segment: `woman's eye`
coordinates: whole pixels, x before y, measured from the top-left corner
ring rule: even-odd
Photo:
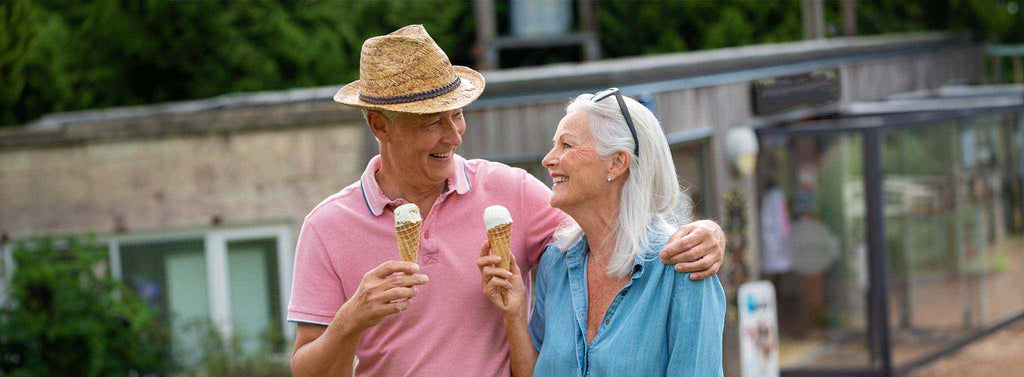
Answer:
[[[570,148],[571,146],[567,143],[563,142],[562,145],[563,148]]]

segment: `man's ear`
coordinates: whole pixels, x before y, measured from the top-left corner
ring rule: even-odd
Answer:
[[[387,127],[391,125],[391,121],[385,115],[378,111],[372,110],[368,110],[366,118],[368,127],[375,137],[382,142],[389,142],[390,135]]]
[[[615,152],[611,157],[608,175],[612,180],[616,180],[628,173],[629,167],[631,163],[631,156],[629,153],[620,150]]]

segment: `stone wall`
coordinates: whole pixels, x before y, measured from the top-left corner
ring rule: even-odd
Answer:
[[[357,179],[362,170],[361,145],[362,124],[357,123],[213,134],[88,142],[75,145],[0,149],[0,231],[10,238],[49,234],[93,232],[100,234],[157,231],[218,225],[245,225],[270,222],[299,224],[307,212],[323,199]]]

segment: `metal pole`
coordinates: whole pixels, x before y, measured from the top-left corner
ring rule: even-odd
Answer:
[[[885,245],[884,203],[882,193],[883,180],[881,166],[881,130],[877,128],[864,130],[863,153],[865,177],[864,181],[867,205],[866,223],[868,247],[868,260],[870,272],[870,285],[868,297],[868,326],[873,364],[880,366],[882,375],[888,377],[892,375],[892,363],[890,349],[890,329],[888,321],[888,256]]]

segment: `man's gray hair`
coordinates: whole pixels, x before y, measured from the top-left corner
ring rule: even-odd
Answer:
[[[582,112],[586,114],[589,129],[595,141],[596,152],[601,159],[610,158],[617,150],[629,153],[631,157],[628,176],[622,189],[619,213],[613,234],[615,241],[612,256],[605,272],[611,277],[624,277],[631,273],[635,257],[647,261],[657,258],[657,250],[651,250],[652,241],[667,239],[679,226],[690,222],[692,214],[692,201],[680,188],[669,146],[661,126],[654,114],[643,105],[628,97],[623,97],[635,126],[639,147],[639,157],[633,154],[635,143],[617,102],[611,98],[594,103],[592,94],[584,94],[575,98],[566,108],[567,113]],[[583,235],[582,229],[569,217],[557,230],[554,237],[557,248],[565,251]]]
[[[364,119],[368,124],[368,117],[369,111],[374,111],[378,112],[382,114],[391,121],[393,121],[401,114],[398,112],[388,111],[382,110],[378,110],[360,109],[362,113]]]

